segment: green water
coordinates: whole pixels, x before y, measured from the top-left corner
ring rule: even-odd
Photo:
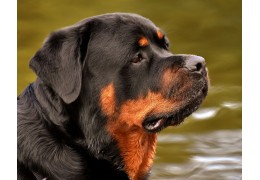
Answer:
[[[180,126],[166,129],[160,134],[156,157],[152,171],[151,179],[175,179],[179,180],[192,179],[197,180],[210,179],[230,180],[241,179],[242,163],[241,157],[242,153],[241,146],[242,137],[241,133],[242,125],[242,79],[242,4],[241,0],[165,0],[161,1],[149,0],[98,0],[94,1],[84,0],[73,1],[55,0],[50,1],[18,0],[18,94],[31,82],[36,78],[28,66],[29,60],[40,47],[45,37],[53,30],[70,25],[86,17],[111,12],[134,12],[149,18],[166,32],[171,42],[171,50],[175,53],[184,53],[202,55],[206,60],[210,75],[211,85],[207,99],[199,110],[191,116]]]

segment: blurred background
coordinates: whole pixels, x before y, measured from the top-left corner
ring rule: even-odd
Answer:
[[[242,0],[166,0],[162,1],[150,0],[79,0],[75,1],[69,0],[53,0],[49,1],[25,0],[18,0],[18,87],[17,94],[20,94],[25,87],[37,78],[28,65],[30,59],[41,46],[43,41],[50,32],[62,27],[74,24],[84,18],[100,14],[112,12],[130,12],[140,14],[150,19],[159,27],[165,31],[171,42],[171,51],[175,53],[185,53],[203,56],[206,60],[209,71],[211,83],[208,96],[199,110],[194,113],[180,126],[167,128],[160,133],[156,156],[150,179],[156,180],[173,179],[178,180],[195,179],[202,180],[207,179],[231,180],[242,179],[242,111]]]

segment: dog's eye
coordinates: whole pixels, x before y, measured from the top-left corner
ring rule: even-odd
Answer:
[[[137,63],[141,62],[144,58],[143,58],[142,54],[139,53],[136,57],[133,58],[131,62],[133,63]]]

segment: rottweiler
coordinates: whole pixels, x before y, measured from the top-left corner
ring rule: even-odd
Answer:
[[[124,179],[139,180],[148,179],[155,153],[158,133],[164,128],[177,125],[198,108],[206,96],[208,89],[208,74],[204,58],[196,55],[174,54],[169,51],[169,41],[164,32],[147,19],[137,14],[125,13],[111,13],[87,18],[73,25],[51,33],[30,61],[29,66],[37,74],[37,79],[32,83],[18,96],[17,153],[18,179],[77,180],[86,179],[90,180],[107,179]]]

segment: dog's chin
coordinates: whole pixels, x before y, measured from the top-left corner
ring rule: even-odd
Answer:
[[[184,119],[190,115],[199,108],[207,93],[207,89],[205,88],[204,88],[192,99],[186,102],[184,102],[182,106],[178,109],[171,112],[153,115],[148,116],[143,122],[142,124],[144,129],[149,133],[157,133],[169,126],[176,126],[180,124],[184,121]]]

